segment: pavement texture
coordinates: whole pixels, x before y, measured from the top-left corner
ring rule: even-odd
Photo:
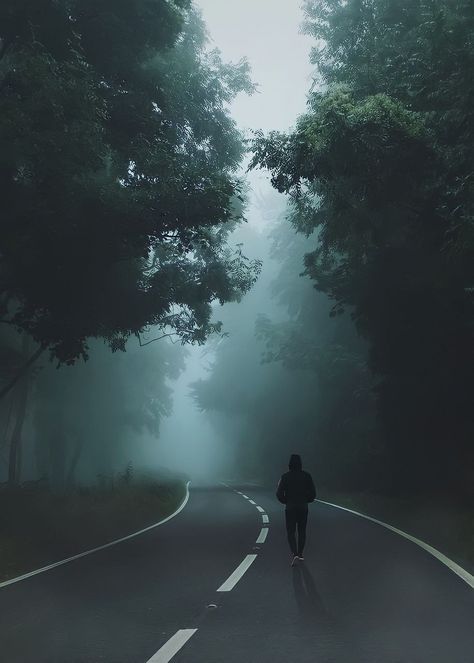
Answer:
[[[311,504],[305,562],[291,569],[282,507],[270,492],[253,487],[235,487],[256,502],[256,506],[228,487],[192,489],[186,508],[169,522],[138,537],[15,584],[0,589],[0,660],[4,663],[147,663],[179,629],[198,629],[171,660],[177,663],[474,663],[474,591],[441,563],[412,543],[378,525],[324,504]],[[230,592],[216,592],[249,553],[258,557]],[[255,506],[264,509],[269,519],[267,541],[256,545],[262,526],[262,515]]]

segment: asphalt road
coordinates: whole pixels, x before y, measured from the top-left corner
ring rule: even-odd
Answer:
[[[474,591],[445,566],[417,546],[376,524],[323,504],[311,505],[305,563],[291,569],[285,536],[282,508],[270,493],[253,488],[240,488],[256,505],[227,487],[193,490],[186,508],[169,522],[134,539],[0,589],[0,661],[6,663],[161,663],[169,660],[180,663],[474,663]],[[230,591],[217,591],[231,587],[236,579],[234,573],[245,559],[250,566]],[[263,528],[269,527],[265,542],[256,544]]]

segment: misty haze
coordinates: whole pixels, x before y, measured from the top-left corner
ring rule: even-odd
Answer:
[[[0,661],[12,663],[474,663],[474,282],[473,189],[474,7],[467,0],[0,0],[0,355]]]

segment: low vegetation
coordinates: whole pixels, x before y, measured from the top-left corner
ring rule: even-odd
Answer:
[[[13,491],[6,487],[0,491],[0,510],[1,516],[0,539],[0,581],[6,580],[124,536],[157,522],[174,512],[183,501],[186,490],[185,477],[138,478],[133,481],[129,470],[119,477],[100,477],[96,486],[78,488],[65,494],[55,494],[47,486],[37,482],[17,488]]]

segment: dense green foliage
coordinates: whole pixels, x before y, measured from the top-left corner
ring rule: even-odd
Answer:
[[[472,398],[474,356],[472,303],[474,278],[473,185],[474,6],[467,0],[306,0],[306,30],[318,41],[312,56],[320,77],[318,89],[310,95],[308,111],[290,134],[274,133],[256,138],[253,165],[270,169],[274,187],[292,197],[291,221],[299,231],[309,234],[316,231],[316,247],[306,255],[306,272],[334,302],[333,314],[349,309],[359,329],[369,342],[369,362],[374,376],[378,416],[386,452],[386,466],[395,485],[455,486],[458,491],[470,491],[473,435]]]
[[[207,52],[205,27],[188,0],[6,0],[0,7],[0,188],[2,211],[0,225],[0,292],[2,321],[28,333],[62,363],[72,363],[79,357],[87,358],[87,338],[105,338],[113,350],[124,349],[127,338],[155,326],[183,340],[200,343],[220,325],[211,321],[211,302],[235,300],[252,285],[259,267],[226,245],[228,234],[241,217],[240,184],[235,174],[243,152],[242,139],[228,111],[228,104],[239,91],[252,92],[247,63],[223,64],[217,52]]]

